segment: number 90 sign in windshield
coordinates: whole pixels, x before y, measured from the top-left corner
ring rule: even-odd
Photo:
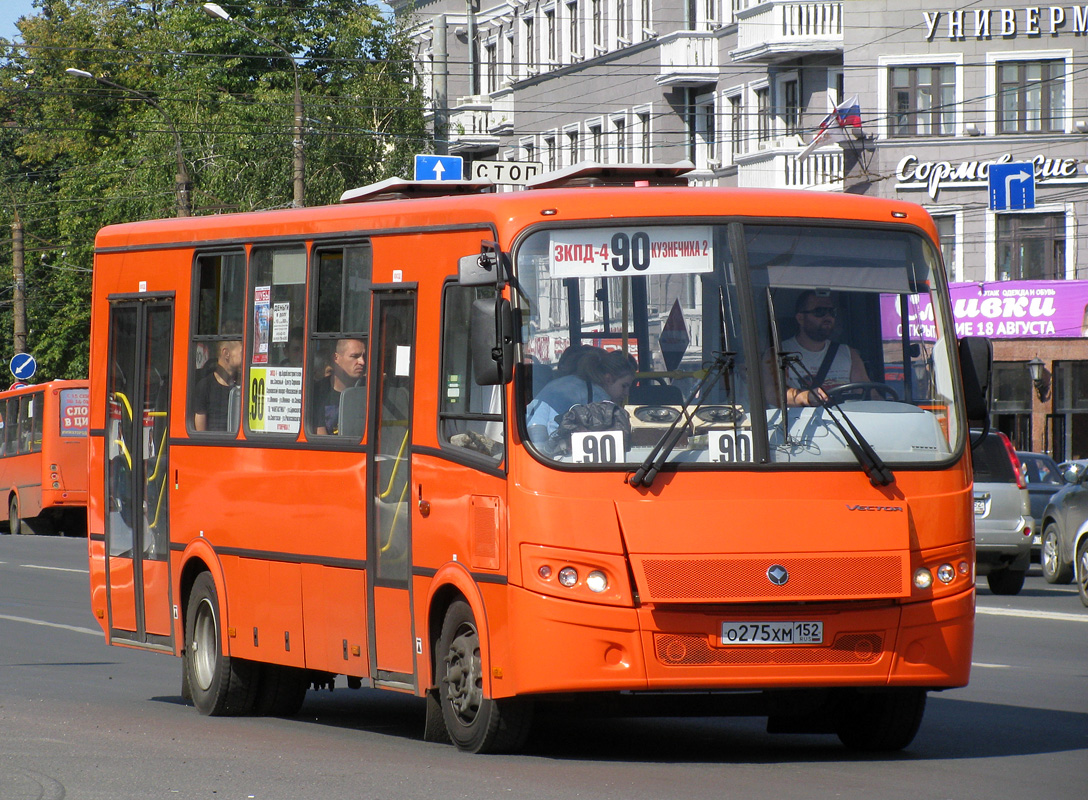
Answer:
[[[710,226],[655,226],[644,228],[587,228],[550,231],[550,275],[555,278],[701,273],[713,271],[713,245],[712,232]]]

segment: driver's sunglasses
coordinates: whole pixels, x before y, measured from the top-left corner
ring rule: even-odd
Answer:
[[[803,313],[809,314],[821,319],[829,316],[833,317],[837,315],[837,308],[833,307],[815,307],[810,309],[806,309]]]

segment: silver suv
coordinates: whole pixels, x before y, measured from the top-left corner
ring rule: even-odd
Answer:
[[[1009,440],[1003,433],[990,432],[972,450],[974,473],[974,504],[977,574],[986,576],[990,590],[997,595],[1015,595],[1021,590],[1030,561],[1034,521],[1030,512],[1030,499],[1021,470],[1020,462]],[[980,434],[972,432],[972,442]]]

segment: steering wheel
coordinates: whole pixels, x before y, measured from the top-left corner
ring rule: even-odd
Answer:
[[[898,393],[891,387],[886,384],[877,382],[851,382],[826,390],[830,402],[838,403],[851,399],[857,399],[862,400],[869,399],[869,393],[874,391],[892,401],[896,402],[900,400]]]

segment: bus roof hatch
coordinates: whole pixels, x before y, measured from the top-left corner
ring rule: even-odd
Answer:
[[[401,199],[414,199],[456,195],[475,194],[494,191],[495,184],[491,181],[471,180],[451,180],[439,181],[435,180],[413,181],[394,177],[376,183],[345,191],[339,199],[340,203],[351,203],[370,202]]]
[[[558,188],[584,186],[631,186],[638,185],[661,186],[688,186],[688,180],[682,176],[695,169],[693,162],[686,160],[668,164],[642,163],[608,164],[586,161],[564,168],[546,173],[530,180],[527,184],[527,189]]]

